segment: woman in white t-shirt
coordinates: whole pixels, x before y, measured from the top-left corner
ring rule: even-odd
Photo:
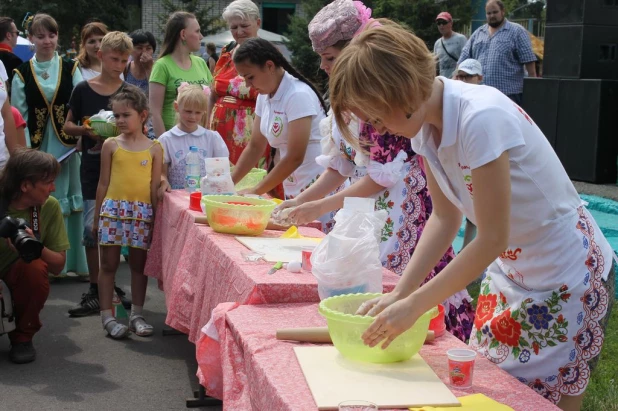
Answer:
[[[20,146],[25,146],[25,141],[19,141],[14,119],[10,103],[8,96],[6,79],[4,75],[0,75],[0,170],[2,170],[12,151]],[[5,71],[5,67],[0,60],[0,72]]]
[[[275,166],[261,182],[248,192],[254,194],[264,194],[275,188],[278,184],[283,183],[285,199],[291,199],[298,195],[318,179],[324,168],[316,163],[315,159],[321,154],[320,139],[321,141],[320,122],[325,116],[326,110],[324,101],[314,86],[291,66],[275,46],[264,39],[254,38],[247,40],[239,46],[234,55],[234,63],[240,76],[244,77],[246,83],[259,93],[256,106],[251,140],[237,162],[232,178],[237,183],[257,164],[268,144],[276,149]],[[324,217],[323,222],[329,219]]]
[[[393,339],[413,325],[420,315],[467,285],[487,267],[487,274],[482,284],[470,344],[478,352],[563,409],[579,409],[585,388],[604,341],[604,331],[614,299],[615,275],[610,246],[581,200],[555,153],[540,130],[523,110],[494,88],[434,77],[435,63],[424,42],[398,25],[385,26],[365,31],[339,55],[330,78],[330,100],[338,126],[346,133],[344,113],[349,110],[365,121],[371,122],[378,130],[412,138],[412,149],[424,157],[434,209],[416,249],[400,281],[393,292],[363,305],[358,312],[377,317],[363,336],[366,345],[387,347]],[[478,227],[478,235],[440,274],[419,288],[421,282],[454,239],[462,220],[462,213]]]

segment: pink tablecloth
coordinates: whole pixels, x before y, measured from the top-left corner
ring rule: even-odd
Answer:
[[[274,338],[276,329],[281,328],[324,326],[326,321],[317,313],[317,303],[239,306],[232,310],[224,305],[216,310],[227,313],[215,317],[220,343],[224,385],[222,395],[225,410],[295,410],[317,410],[316,406],[292,348],[302,343],[278,341]],[[457,397],[475,393],[482,393],[517,410],[559,410],[555,406],[532,390],[484,358],[478,358],[475,367],[473,388],[465,390],[452,389]],[[420,354],[441,379],[448,384],[448,375],[446,351],[454,347],[465,347],[464,343],[448,333],[423,347]],[[198,361],[205,354],[198,343]],[[200,369],[208,365],[201,363]]]
[[[168,313],[166,323],[170,326],[189,335],[189,340],[195,343],[201,329],[210,319],[212,310],[219,304],[225,302],[236,302],[240,304],[261,304],[315,302],[319,301],[316,279],[308,272],[294,274],[282,269],[273,275],[267,274],[273,263],[246,262],[242,253],[249,251],[231,235],[215,233],[208,225],[195,224],[194,217],[200,213],[188,210],[189,197],[186,192],[179,190],[167,194],[157,214],[153,239],[145,270],[146,275],[156,278],[165,294]],[[385,291],[391,291],[399,277],[385,269],[383,275]],[[300,227],[300,234],[311,237],[324,237],[323,233],[314,228]],[[282,233],[277,231],[266,231],[263,236],[278,237]]]

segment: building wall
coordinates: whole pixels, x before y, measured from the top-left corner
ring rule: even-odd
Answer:
[[[163,34],[161,30],[159,30],[159,16],[165,12],[161,0],[142,0],[142,29],[152,32],[159,42],[163,39]],[[199,2],[205,6],[215,4],[215,6],[211,11],[212,14],[220,16],[225,8],[233,0],[202,0]],[[302,10],[300,6],[300,0],[268,0],[268,3],[297,3],[296,13],[302,15]],[[256,3],[261,10],[262,1],[256,1]]]

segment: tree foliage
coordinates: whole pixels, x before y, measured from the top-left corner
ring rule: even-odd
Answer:
[[[320,63],[320,57],[313,51],[308,34],[308,25],[311,20],[319,10],[330,2],[329,0],[302,0],[301,5],[303,11],[302,15],[296,14],[291,17],[286,36],[288,40],[286,44],[288,48],[292,51],[292,63],[296,69],[309,79],[319,88],[324,89],[327,80],[327,76],[323,71],[319,69]]]
[[[59,27],[59,42],[63,47],[69,45],[73,36],[79,45],[79,36],[82,26],[91,21],[100,21],[106,24],[112,30],[130,31],[140,27],[140,13],[137,1],[107,0],[105,2],[85,0],[59,0],[55,1],[43,0],[0,0],[0,15],[13,17],[19,30],[23,31],[21,23],[27,12],[33,13],[40,12],[49,14],[57,20]]]
[[[455,31],[465,24],[469,24],[472,14],[476,9],[473,2],[485,0],[447,0],[438,3],[434,0],[367,0],[363,2],[373,10],[373,17],[385,17],[398,22],[411,29],[419,37],[432,47],[436,39],[440,36],[435,23],[436,16],[442,11],[449,11],[455,19]],[[317,85],[325,84],[326,76],[319,68],[319,56],[312,50],[307,28],[308,24],[318,11],[332,1],[326,0],[301,0],[303,15],[293,15],[286,36],[289,40],[287,46],[293,52],[292,61],[296,68]]]
[[[212,13],[215,6],[215,2],[208,2],[205,4],[199,0],[182,0],[178,1],[168,0],[163,0],[162,5],[165,11],[165,12],[158,15],[159,23],[159,27],[162,33],[165,31],[165,25],[169,15],[177,11],[185,11],[194,14],[200,26],[202,34],[205,35],[213,34],[219,32],[225,25],[221,17]]]

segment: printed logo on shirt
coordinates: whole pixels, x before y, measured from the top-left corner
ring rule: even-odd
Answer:
[[[6,88],[3,81],[2,80],[1,78],[0,80],[0,90],[2,91],[6,91]]]
[[[463,165],[459,162],[458,165],[462,171],[464,183],[471,197],[473,197],[473,189],[472,178],[470,168],[469,166]]]
[[[273,122],[272,127],[272,133],[275,137],[279,137],[281,134],[283,130],[283,122],[280,116],[276,116]]]
[[[508,249],[502,253],[501,252],[500,258],[503,259],[508,259],[514,261],[518,260],[518,254],[522,253],[522,248],[517,248],[514,250]]]
[[[531,125],[535,125],[534,124],[532,120],[526,112],[520,107],[516,104],[514,104],[515,106],[518,110],[525,118]]]
[[[142,166],[146,166],[148,164],[148,160],[144,160],[142,161],[141,161],[140,165]]]
[[[176,151],[174,155],[176,159],[179,159],[184,158],[184,150],[180,149],[181,150]]]

